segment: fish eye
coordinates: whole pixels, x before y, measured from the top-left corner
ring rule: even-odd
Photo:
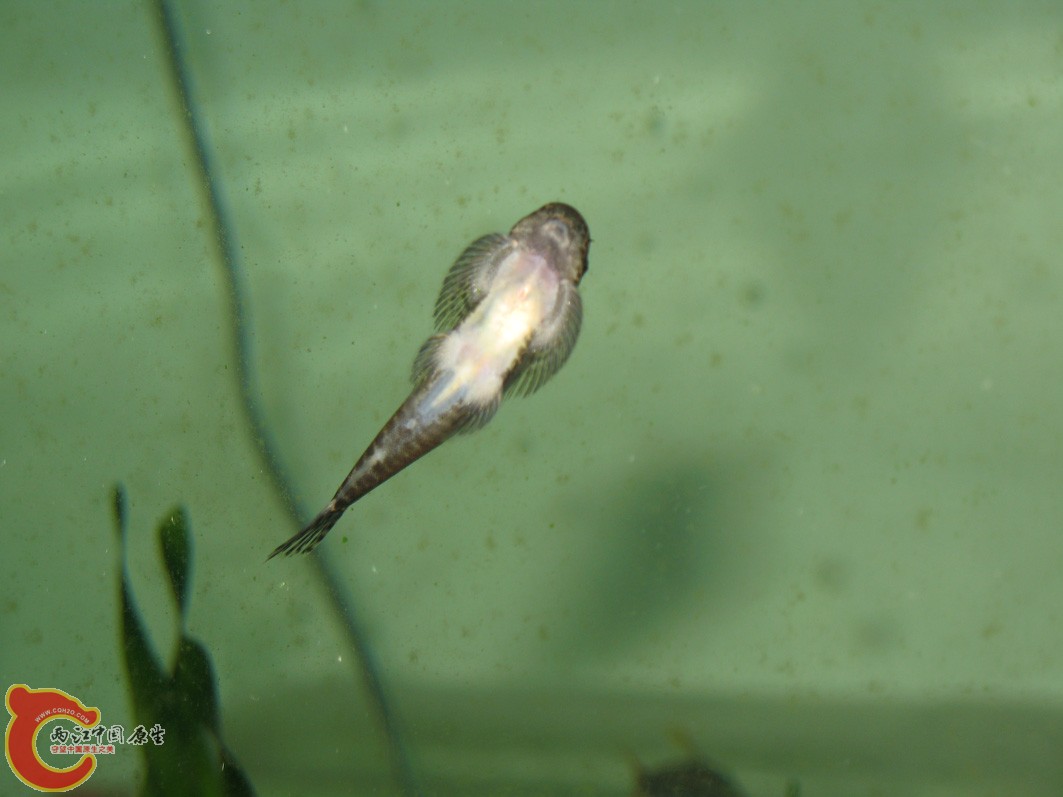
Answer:
[[[563,248],[568,247],[570,242],[570,231],[567,224],[560,220],[553,219],[543,224],[544,232],[556,240],[559,245]]]

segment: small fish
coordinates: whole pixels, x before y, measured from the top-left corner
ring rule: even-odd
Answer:
[[[275,549],[269,556],[309,552],[320,543],[350,505],[457,433],[479,429],[491,419],[505,395],[528,395],[543,385],[567,361],[580,331],[582,312],[578,286],[588,266],[589,230],[579,211],[563,203],[549,203],[516,223],[507,236],[496,233],[481,237],[468,246],[447,273],[434,309],[436,332],[423,344],[413,363],[413,391],[364,452],[328,504],[305,528]]]

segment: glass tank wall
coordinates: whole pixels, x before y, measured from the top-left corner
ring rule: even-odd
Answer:
[[[119,743],[80,789],[87,794],[130,794],[143,786],[149,756],[206,738],[185,773],[220,762],[219,741],[259,795],[745,795],[768,797],[1059,795],[1063,788],[1063,309],[1063,8],[1054,3],[872,3],[364,2],[5,3],[0,12],[3,253],[0,257],[1,686],[62,690],[112,724],[165,726],[164,745]],[[410,390],[410,365],[432,326],[442,277],[466,245],[554,200],[577,207],[591,230],[582,333],[566,366],[532,397],[507,399],[485,429],[452,439],[357,502],[312,556],[265,557],[323,505]],[[182,638],[196,640],[211,663],[198,679],[156,682],[169,703],[137,702],[127,671],[137,646],[121,614],[114,486],[125,488],[127,588],[159,662],[172,667]],[[180,612],[156,533],[184,507],[188,535],[186,604]],[[217,689],[219,726],[203,730],[174,706],[206,706]],[[36,740],[45,764],[66,769],[80,756],[54,752],[51,720]],[[0,793],[31,793],[6,771]]]

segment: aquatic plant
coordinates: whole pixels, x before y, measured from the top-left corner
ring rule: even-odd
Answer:
[[[144,757],[145,771],[140,793],[154,797],[192,794],[225,797],[253,796],[255,791],[222,737],[216,678],[207,647],[188,633],[186,624],[191,576],[191,540],[187,515],[179,505],[163,516],[157,529],[160,551],[179,619],[179,633],[174,661],[168,668],[157,655],[133,594],[126,561],[127,525],[125,488],[117,484],[112,498],[121,561],[119,582],[121,623],[120,640],[136,722],[143,727],[160,726],[165,732],[164,743],[139,745]]]

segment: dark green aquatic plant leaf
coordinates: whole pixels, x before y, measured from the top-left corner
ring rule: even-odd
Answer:
[[[212,665],[207,652],[197,640],[182,635],[174,672],[174,679],[178,692],[187,697],[186,708],[197,723],[211,730],[216,734],[220,733],[220,725],[217,701],[216,685]]]
[[[188,589],[190,574],[191,542],[186,515],[182,507],[175,507],[161,523],[159,529],[160,544],[171,587],[180,612],[182,629],[184,628],[187,609]]]
[[[208,797],[253,797],[254,789],[222,738],[217,685],[208,651],[199,641],[187,634],[185,618],[190,593],[191,553],[189,524],[184,509],[177,508],[161,521],[159,529],[162,557],[181,616],[176,658],[172,670],[166,667],[154,649],[134,597],[126,563],[128,529],[125,491],[119,484],[114,490],[113,505],[120,558],[121,645],[131,693],[135,722],[154,737],[140,747],[146,766],[141,794],[153,797],[181,797],[192,794]]]
[[[255,797],[255,792],[253,786],[237,763],[230,750],[222,744],[220,751],[222,767],[224,797]]]
[[[162,664],[152,647],[131,591],[126,563],[125,548],[128,535],[127,504],[124,488],[119,484],[114,491],[113,502],[117,535],[120,543],[121,568],[119,585],[120,593],[121,627],[123,656],[131,688],[135,714],[139,717],[144,714],[166,689],[167,678]]]

